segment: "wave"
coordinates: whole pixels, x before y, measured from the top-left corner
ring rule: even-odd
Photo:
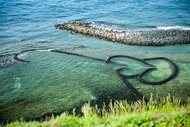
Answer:
[[[188,26],[158,26],[157,29],[166,30],[174,30],[172,29],[177,30],[190,30],[190,27]]]
[[[96,29],[101,30],[117,31],[119,32],[126,31],[126,30],[129,31],[137,31],[146,30],[144,31],[149,30],[190,30],[190,26],[154,26],[150,25],[146,26],[130,26],[124,25],[114,24],[102,22],[87,22],[90,24],[88,25]]]
[[[123,31],[127,29],[123,26],[115,24],[111,24],[103,22],[89,22],[89,26],[90,26],[96,29],[101,30],[107,30],[112,31],[110,30],[115,31]]]

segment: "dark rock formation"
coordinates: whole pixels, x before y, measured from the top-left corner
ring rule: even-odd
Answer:
[[[9,54],[5,55],[0,55],[0,69],[2,67],[6,67],[13,64],[15,61],[12,54]]]
[[[190,30],[153,30],[133,31],[125,31],[109,30],[100,28],[93,27],[92,23],[80,22],[69,22],[67,23],[57,24],[54,26],[58,29],[65,30],[69,30],[76,33],[80,33],[84,35],[97,37],[101,39],[104,39],[108,41],[117,42],[131,45],[148,46],[163,46],[168,45],[185,44],[189,44],[190,42]]]

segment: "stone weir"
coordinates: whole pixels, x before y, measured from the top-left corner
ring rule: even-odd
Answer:
[[[131,31],[132,30],[127,31],[111,30],[106,29],[102,28],[95,27],[94,28],[93,23],[85,22],[66,22],[61,24],[57,24],[54,26],[58,29],[65,30],[69,30],[76,33],[80,33],[87,36],[92,36],[109,41],[122,43],[130,45],[147,46],[161,46],[170,45],[185,44],[189,44],[190,42],[190,30],[161,30],[157,29],[151,30]]]

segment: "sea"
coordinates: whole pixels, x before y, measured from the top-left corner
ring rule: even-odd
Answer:
[[[178,98],[186,102],[190,96],[190,44],[186,44],[166,46],[135,46],[103,40],[95,37],[87,36],[69,31],[61,30],[55,28],[55,24],[67,22],[89,22],[98,24],[103,29],[121,29],[127,31],[150,30],[161,30],[165,31],[170,30],[190,30],[190,0],[91,0],[70,0],[66,1],[58,0],[1,0],[0,3],[0,119],[1,123],[7,123],[18,120],[37,120],[42,119],[53,114],[58,115],[64,112],[72,112],[74,108],[80,113],[80,109],[85,103],[89,103],[93,106],[97,104],[100,108],[103,102],[107,104],[116,101],[125,100],[133,102],[144,97],[148,100],[150,97],[161,98],[169,96]]]

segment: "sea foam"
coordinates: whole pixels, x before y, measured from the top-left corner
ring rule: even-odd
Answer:
[[[158,29],[167,30],[173,30],[171,29],[180,30],[190,30],[190,27],[186,26],[161,26],[157,27]]]

